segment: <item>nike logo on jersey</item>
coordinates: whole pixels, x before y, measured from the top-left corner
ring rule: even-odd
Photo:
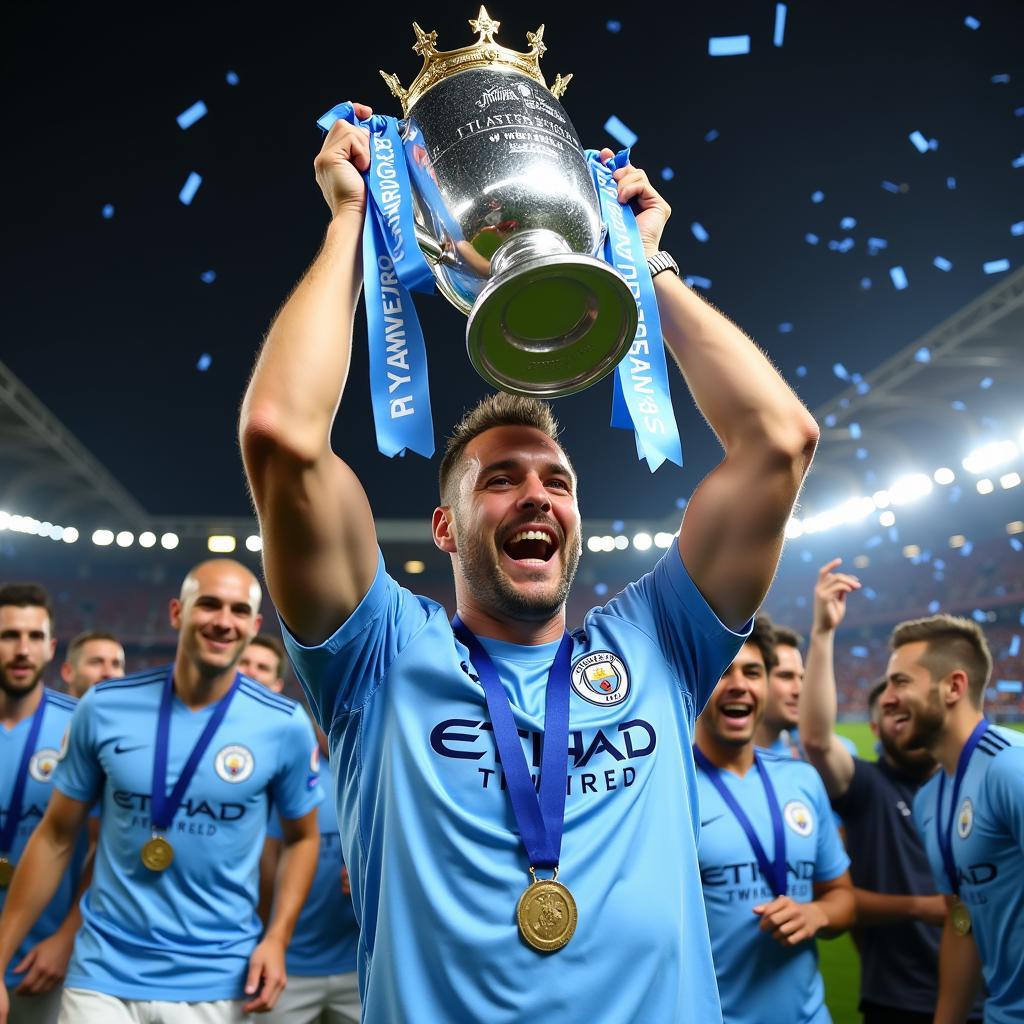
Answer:
[[[710,824],[724,816],[722,814],[718,814],[707,819],[702,819],[700,822],[701,828],[705,827]]]
[[[143,744],[128,746],[122,745],[121,741],[118,741],[113,748],[115,754],[121,754],[145,748],[148,744]]]

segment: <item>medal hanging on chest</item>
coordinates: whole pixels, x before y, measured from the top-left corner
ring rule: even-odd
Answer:
[[[568,761],[569,676],[573,639],[565,632],[548,675],[545,699],[544,731],[539,792],[533,783],[510,705],[496,668],[479,641],[457,615],[451,620],[456,637],[467,649],[482,686],[514,814],[527,855],[531,882],[519,898],[516,908],[516,919],[522,940],[537,952],[551,953],[567,945],[577,925],[577,906],[569,889],[557,880],[563,827]],[[537,870],[551,870],[552,878],[537,878]]]
[[[41,695],[39,704],[33,715],[20,759],[4,823],[0,831],[0,889],[6,889],[12,881],[16,865],[8,859],[8,854],[13,847],[21,815],[30,762],[40,735],[46,704],[45,690]]]
[[[152,837],[141,847],[140,858],[144,866],[153,873],[161,873],[171,866],[174,859],[173,845],[161,834],[167,831],[201,760],[217,729],[226,715],[241,678],[237,673],[230,688],[217,704],[188,757],[170,794],[167,793],[167,764],[174,690],[172,665],[164,684],[158,715],[151,792]]]
[[[952,836],[961,788],[973,753],[988,728],[988,723],[983,718],[977,725],[965,744],[959,756],[951,794],[949,813],[944,823],[942,812],[946,783],[946,771],[940,771],[935,818],[938,843],[944,867],[953,897],[949,911],[951,924],[957,935],[965,936],[971,932],[973,926],[970,910],[959,897],[959,876],[953,853]]]

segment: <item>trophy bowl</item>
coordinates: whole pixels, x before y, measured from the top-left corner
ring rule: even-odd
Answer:
[[[532,47],[526,54],[502,48],[492,39],[499,25],[481,8],[479,17],[470,21],[478,42],[461,50],[436,51],[436,34],[413,26],[418,40],[413,49],[424,57],[424,66],[408,91],[393,76],[381,73],[403,105],[402,138],[413,187],[418,241],[432,268],[438,288],[467,318],[467,350],[473,366],[484,379],[501,390],[550,398],[578,392],[608,374],[626,354],[634,338],[638,319],[636,302],[624,278],[597,255],[606,237],[596,190],[577,134],[558,100],[571,77],[558,76],[549,90],[538,67],[544,50],[543,27],[526,35]]]

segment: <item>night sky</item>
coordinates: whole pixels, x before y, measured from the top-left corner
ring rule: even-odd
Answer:
[[[314,120],[337,101],[360,98],[384,113],[399,113],[376,69],[396,71],[407,86],[419,68],[410,22],[439,30],[439,48],[466,46],[477,5],[466,3],[354,5],[177,4],[119,14],[92,6],[18,5],[8,17],[7,190],[3,265],[5,325],[2,358],[153,514],[243,515],[248,509],[236,439],[237,407],[264,330],[319,245],[328,215],[311,170],[321,137]],[[582,14],[563,4],[495,0],[488,11],[502,22],[498,42],[525,50],[525,32],[546,22],[544,73],[575,73],[563,103],[585,145],[618,147],[601,126],[615,113],[640,137],[632,157],[658,184],[675,211],[663,241],[686,273],[711,279],[707,297],[756,337],[812,408],[841,389],[833,362],[864,373],[991,286],[982,263],[1005,258],[1015,270],[1024,260],[1024,239],[1009,230],[1024,218],[1024,169],[1011,166],[1024,150],[1024,5],[1017,3],[790,2],[783,47],[772,46],[775,2],[594,6]],[[687,465],[649,474],[627,433],[608,428],[611,380],[555,405],[581,477],[583,511],[593,517],[664,516],[718,459],[716,444],[675,373],[673,391]],[[435,503],[436,459],[388,460],[376,453],[369,407],[365,327],[358,317],[352,373],[335,445],[362,478],[379,517],[426,517]],[[464,356],[465,319],[437,296],[417,298],[431,362],[436,437],[486,390]],[[749,55],[713,59],[708,38],[751,34]],[[210,112],[185,131],[175,118],[199,99]],[[178,192],[193,170],[204,179],[190,206],[180,203]],[[910,287],[898,292],[888,276],[892,265],[904,267]],[[916,130],[939,147],[922,155],[907,137]],[[869,256],[867,237],[887,239],[888,249]],[[849,252],[829,251],[828,240],[854,239]],[[696,220],[709,232],[701,244],[689,228]],[[954,264],[946,274],[931,264],[938,255]]]

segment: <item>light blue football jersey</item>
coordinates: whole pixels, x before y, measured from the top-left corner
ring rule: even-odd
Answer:
[[[42,701],[45,705],[40,733],[29,764],[20,817],[12,849],[6,852],[8,860],[14,865],[19,860],[32,833],[43,817],[52,792],[53,774],[60,756],[61,745],[77,701],[71,697],[44,687]],[[88,844],[87,831],[83,829],[69,865],[54,896],[10,960],[4,982],[10,988],[17,985],[25,975],[17,975],[12,970],[28,951],[57,931],[73,905],[80,881],[81,871]],[[17,771],[31,725],[31,717],[23,720],[9,730],[0,727],[0,812],[6,822]],[[0,910],[4,904],[8,890],[0,889]]]
[[[832,1020],[825,1005],[823,981],[819,973],[816,942],[810,941],[788,949],[759,929],[761,918],[752,909],[776,898],[761,872],[746,833],[704,771],[698,767],[700,814],[699,861],[715,967],[720,983],[723,1019],[728,1024],[823,1024]],[[847,870],[850,862],[838,836],[825,789],[814,767],[793,758],[788,750],[781,757],[765,751],[759,755],[773,785],[783,817],[789,897],[798,903],[812,902],[814,883],[833,880]],[[774,856],[774,835],[767,799],[759,770],[755,765],[742,778],[725,770],[719,775],[745,811],[769,859]]]
[[[734,633],[718,620],[687,575],[675,544],[653,571],[589,615],[574,636],[571,677],[567,795],[559,877],[578,902],[578,925],[569,944],[554,954],[539,954],[522,941],[516,929],[516,903],[529,882],[528,865],[503,779],[481,685],[440,604],[411,594],[387,575],[381,557],[373,585],[347,622],[319,647],[305,648],[285,631],[289,652],[316,715],[329,736],[339,819],[360,931],[360,988],[366,1024],[400,1021],[504,1024],[529,1020],[644,1022],[719,1019],[720,1009],[700,888],[696,850],[697,800],[691,745],[694,719],[750,630]],[[481,639],[502,678],[532,771],[540,765],[547,674],[558,645],[521,646]]]
[[[344,863],[334,800],[323,800],[318,809],[318,823],[320,834],[320,853],[315,876],[286,953],[287,974],[301,977],[321,977],[355,971],[358,930],[351,896],[342,892],[341,873]],[[282,833],[279,816],[273,813],[268,829],[268,837],[282,839]]]
[[[985,1004],[985,1024],[1007,1024],[1024,1020],[1024,734],[990,725],[973,753],[959,793],[952,836],[952,853],[958,872],[959,895],[970,912],[988,994]],[[939,793],[938,772],[919,791],[914,800],[914,815],[939,891],[949,894],[952,890],[944,868],[937,835],[936,806]],[[941,823],[948,825],[953,778],[947,776],[943,805],[939,810]]]
[[[225,718],[211,739],[165,836],[174,848],[174,860],[164,872],[149,871],[140,860],[140,849],[151,836],[150,803],[158,712],[167,666],[93,686],[81,700],[71,723],[67,753],[54,774],[54,785],[69,797],[90,803],[101,798],[100,833],[92,883],[82,902],[84,924],[77,937],[65,984],[129,999],[196,1001],[242,998],[248,961],[262,930],[256,911],[259,862],[271,803],[288,819],[303,817],[324,798],[318,779],[318,747],[307,717],[295,702],[243,677]],[[216,705],[192,711],[174,697],[171,714],[167,774],[169,792]]]

